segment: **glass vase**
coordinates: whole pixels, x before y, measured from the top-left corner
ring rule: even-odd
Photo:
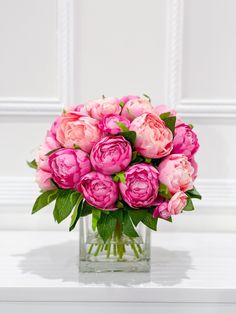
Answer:
[[[150,229],[141,224],[138,225],[136,229],[139,235],[138,237],[132,238],[123,234],[121,226],[117,223],[112,237],[104,243],[97,231],[93,231],[92,228],[91,215],[89,215],[80,219],[80,247],[79,268],[80,272],[150,272]]]

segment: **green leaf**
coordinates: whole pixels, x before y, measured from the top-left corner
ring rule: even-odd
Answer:
[[[199,200],[203,199],[202,198],[201,194],[197,191],[195,187],[193,187],[193,189],[186,191],[186,194],[191,198],[201,199]]]
[[[189,197],[187,201],[187,203],[185,207],[184,206],[183,211],[190,211],[194,210],[194,206],[192,201],[190,197]]]
[[[79,193],[74,191],[75,190],[61,190],[63,189],[59,190],[59,194],[57,198],[53,213],[54,217],[55,220],[59,223],[69,216],[76,203],[79,196]]]
[[[60,149],[62,148],[57,148],[55,149],[54,149],[50,151],[46,154],[44,155],[47,156],[48,156]]]
[[[165,184],[161,183],[160,183],[159,187],[159,191],[158,194],[162,197],[166,199],[171,199],[172,196],[171,193],[170,193],[168,188]]]
[[[126,131],[121,133],[119,133],[133,145],[135,144],[136,136],[136,132],[134,131]]]
[[[35,159],[31,161],[32,162],[27,161],[27,164],[30,168],[37,169],[37,164],[35,160]]]
[[[93,208],[92,211],[92,230],[95,231],[97,227],[97,223],[101,216],[101,212],[102,214],[101,210]]]
[[[105,215],[103,212],[98,222],[97,223],[97,229],[99,234],[105,243],[109,238],[111,238],[113,233],[115,229],[117,218],[112,215]]]
[[[145,163],[150,164],[152,160],[151,158],[145,158]]]
[[[147,94],[143,94],[144,97],[147,98],[150,103],[151,103],[151,99]]]
[[[123,183],[124,183],[126,182],[125,175],[124,171],[122,171],[117,173],[112,177],[114,182],[119,182],[119,181]]]
[[[82,217],[89,216],[87,215],[92,214],[92,209],[93,207],[85,201],[84,201],[82,205],[81,216]]]
[[[151,213],[149,212],[148,211],[144,218],[143,220],[142,218],[142,223],[144,224],[151,229],[155,231],[157,230],[157,223],[158,219],[153,217]]]
[[[133,225],[133,224],[127,212],[124,212],[123,225],[123,230],[124,234],[128,236],[129,237],[137,237],[139,236]]]
[[[171,116],[163,119],[162,119],[165,123],[166,127],[168,127],[171,131],[174,137],[175,125],[176,121],[176,117],[175,116]]]
[[[139,209],[137,210],[130,209],[129,211],[128,209],[128,213],[132,220],[132,221],[136,227],[143,219],[144,219],[147,213],[147,210],[143,210]]]
[[[138,154],[138,152],[137,151],[133,151],[132,154],[132,161],[133,161],[137,158]]]
[[[38,211],[49,204],[50,203],[55,200],[58,195],[58,190],[50,190],[45,192],[44,192],[37,198],[35,202],[32,210],[32,214],[36,213]]]
[[[187,125],[192,129],[194,128],[193,124],[190,123],[190,124]]]
[[[121,108],[123,108],[125,104],[125,103],[121,101],[119,104]]]
[[[128,132],[129,130],[124,123],[120,122],[116,122],[117,126],[124,132]]]
[[[147,210],[149,209],[139,209],[137,210],[128,210],[128,213],[132,220],[132,221],[136,227],[140,222],[141,222],[151,229],[156,230],[157,226],[157,219],[155,218],[153,218],[152,213]]]
[[[161,114],[160,113],[160,118],[163,120],[169,117],[170,116],[170,112],[165,112]]]
[[[72,231],[75,227],[81,215],[83,204],[83,196],[81,195],[80,194],[75,205],[73,213],[71,217],[71,221],[69,229],[69,231]]]
[[[121,201],[117,201],[116,205],[118,209],[119,208],[124,208],[124,206],[122,202]]]

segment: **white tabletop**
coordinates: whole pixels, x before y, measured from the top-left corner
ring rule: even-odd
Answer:
[[[152,233],[152,269],[150,273],[108,273],[102,274],[86,273],[82,274],[78,272],[78,232],[32,232],[0,231],[0,301],[73,301],[136,302],[169,302],[213,302],[236,303],[236,234],[159,233]]]

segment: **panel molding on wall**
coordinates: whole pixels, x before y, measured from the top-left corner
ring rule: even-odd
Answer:
[[[183,21],[184,13],[184,0],[168,0],[168,10],[167,27],[168,31],[167,38],[167,56],[167,85],[166,98],[169,104],[177,109],[181,116],[192,118],[234,118],[236,117],[236,99],[198,99],[183,98],[182,93],[182,68],[183,62],[182,58],[183,52],[183,41],[184,25]]]
[[[185,232],[192,231],[201,232],[205,231],[214,232],[230,232],[235,231],[235,218],[236,196],[235,192],[236,188],[236,180],[225,180],[201,179],[196,184],[203,197],[201,201],[197,200],[194,202],[196,206],[196,211],[192,214],[186,213],[178,219],[178,225],[166,226],[162,223],[160,227],[162,231],[169,230]],[[34,202],[39,193],[39,189],[36,184],[34,177],[8,177],[0,177],[0,229],[15,229],[61,230],[68,230],[68,221],[59,226],[53,222],[52,209],[43,209],[40,214],[33,217],[30,214],[31,209]],[[222,193],[222,187],[224,187],[224,193]],[[223,216],[225,223],[222,223]]]
[[[73,11],[73,0],[57,0],[57,4],[56,8],[57,12],[57,77],[59,89],[58,92],[58,98],[43,98],[39,97],[33,98],[29,97],[19,98],[6,97],[2,98],[0,96],[0,115],[3,116],[15,115],[19,116],[46,116],[54,116],[59,113],[65,104],[69,104],[73,102],[74,95],[73,86],[73,53],[74,39],[73,30],[74,26]]]

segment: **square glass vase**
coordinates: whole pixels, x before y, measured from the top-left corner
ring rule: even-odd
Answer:
[[[80,219],[80,226],[79,230],[80,234],[80,241],[79,271],[82,272],[150,272],[150,229],[141,224],[138,225],[136,229],[139,235],[138,237],[132,238],[125,235],[122,232],[121,226],[117,224],[114,232],[111,238],[104,243],[104,242],[97,232],[92,230],[92,226],[91,215],[89,215]]]

